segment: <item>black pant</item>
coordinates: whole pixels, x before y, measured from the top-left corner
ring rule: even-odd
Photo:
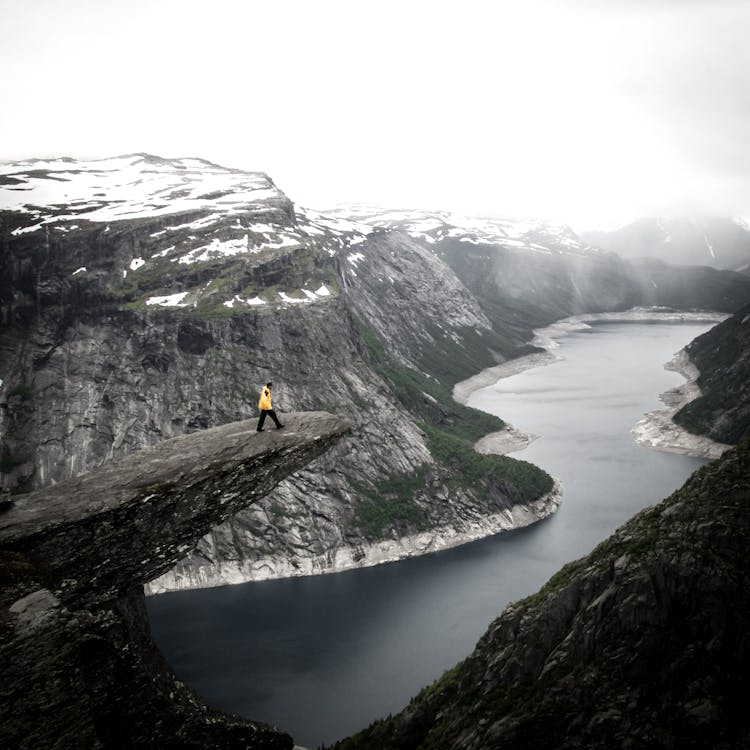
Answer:
[[[282,426],[277,417],[273,408],[268,410],[261,410],[261,415],[258,423],[257,430],[259,431],[262,429],[267,415],[272,418],[276,426],[276,428],[280,428]]]

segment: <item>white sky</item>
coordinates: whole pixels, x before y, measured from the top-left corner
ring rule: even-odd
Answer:
[[[199,156],[227,166],[267,172],[294,202],[313,207],[352,201],[566,221],[579,228],[646,215],[718,214],[750,217],[750,8],[749,0],[463,0],[454,1],[214,0],[0,0],[0,160],[59,155],[92,158],[142,151],[168,157]]]

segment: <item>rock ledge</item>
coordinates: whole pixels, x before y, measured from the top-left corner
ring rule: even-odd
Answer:
[[[0,516],[0,669],[4,675],[0,705],[0,746],[23,748],[70,747],[292,748],[292,738],[273,728],[210,709],[173,675],[151,641],[143,593],[143,584],[171,568],[210,528],[266,494],[283,479],[331,447],[350,428],[346,422],[325,412],[285,414],[285,430],[256,433],[256,420],[234,423],[169,440],[88,474],[21,497]]]

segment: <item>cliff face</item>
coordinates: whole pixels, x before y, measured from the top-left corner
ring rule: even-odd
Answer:
[[[0,744],[10,748],[87,747],[202,748],[217,747],[292,748],[292,738],[278,730],[210,709],[176,679],[151,643],[142,585],[170,568],[212,526],[268,493],[279,481],[331,447],[348,429],[346,422],[325,413],[288,414],[284,431],[257,434],[255,420],[235,423],[167,441],[89,474],[20,497],[0,517],[0,666],[3,676],[0,706]]]
[[[503,423],[453,402],[450,386],[482,369],[527,350],[533,327],[574,312],[642,303],[646,289],[649,303],[731,307],[739,295],[750,296],[750,280],[740,276],[676,274],[679,298],[658,294],[669,275],[638,274],[614,256],[595,252],[570,234],[541,226],[478,236],[473,228],[444,223],[427,235],[409,223],[388,223],[382,214],[321,214],[296,208],[267,176],[222,168],[198,160],[168,160],[136,155],[98,162],[60,161],[3,166],[0,182],[0,342],[0,470],[5,489],[28,491],[74,476],[168,438],[255,415],[259,387],[272,379],[277,410],[326,409],[347,417],[353,432],[325,457],[282,484],[265,499],[210,533],[184,562],[154,585],[155,590],[321,571],[382,561],[511,528],[551,514],[558,502],[549,477],[520,461],[471,457],[472,443]]]
[[[746,305],[731,317],[695,340],[687,348],[687,354],[700,373],[697,382],[702,392],[700,397],[683,407],[674,417],[676,422],[695,434],[706,435],[715,440],[733,444],[750,438],[750,305]]]
[[[745,709],[750,679],[750,650],[747,639],[750,622],[750,596],[746,582],[750,569],[746,551],[750,540],[750,444],[745,443],[694,474],[684,487],[660,504],[637,515],[587,557],[563,567],[539,593],[508,607],[486,632],[469,658],[421,693],[400,713],[335,746],[340,750],[441,748],[486,750],[490,748],[664,748],[747,747],[750,740],[750,720]]]

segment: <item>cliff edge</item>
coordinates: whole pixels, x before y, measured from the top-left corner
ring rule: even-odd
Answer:
[[[209,529],[272,490],[282,480],[331,447],[349,428],[347,422],[323,412],[285,414],[285,430],[256,433],[256,420],[238,422],[169,440],[90,473],[18,498],[11,508],[0,515],[0,669],[4,677],[0,689],[0,746],[26,748],[71,747],[292,748],[291,737],[273,728],[218,712],[206,706],[172,674],[151,641],[142,585],[172,567]]]
[[[486,632],[470,657],[423,691],[397,716],[380,722],[335,746],[339,750],[487,750],[494,748],[745,748],[750,741],[750,719],[746,711],[750,669],[750,589],[746,586],[750,570],[750,443],[746,442],[696,472],[683,487],[660,504],[638,514],[586,557],[565,566],[536,594],[508,607]]]

